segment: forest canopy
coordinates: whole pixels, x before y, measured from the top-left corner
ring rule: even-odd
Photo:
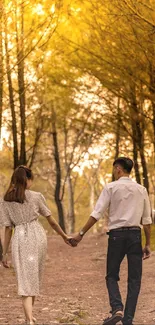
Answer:
[[[132,176],[137,182],[145,186],[148,190],[153,208],[155,207],[155,178],[154,174],[155,160],[155,2],[151,0],[59,0],[55,1],[17,0],[8,1],[0,0],[0,135],[1,139],[0,148],[0,191],[2,196],[8,184],[10,174],[14,168],[21,164],[27,165],[34,170],[35,178],[33,189],[43,192],[46,197],[54,215],[58,217],[61,226],[71,232],[81,225],[91,212],[98,196],[106,183],[112,180],[112,161],[119,156],[128,156],[134,160],[134,169]]]

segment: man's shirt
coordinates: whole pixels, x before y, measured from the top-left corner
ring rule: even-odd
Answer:
[[[91,216],[98,220],[103,216],[107,208],[109,208],[109,212],[108,225],[109,230],[124,227],[140,226],[142,223],[143,225],[152,224],[150,203],[148,195],[146,188],[132,180],[131,178],[127,177],[122,177],[118,180],[110,183],[105,186],[95,206],[94,210],[91,214]]]

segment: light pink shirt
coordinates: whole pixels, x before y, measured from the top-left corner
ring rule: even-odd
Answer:
[[[150,203],[148,195],[146,188],[134,181],[128,177],[122,177],[118,180],[110,183],[106,185],[102,191],[93,211],[90,215],[97,220],[104,216],[106,209],[109,208],[108,226],[109,230],[124,227],[140,226],[142,223],[143,225],[152,224]]]

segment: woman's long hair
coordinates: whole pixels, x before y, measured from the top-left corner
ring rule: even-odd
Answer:
[[[25,194],[25,190],[27,186],[27,179],[32,180],[33,180],[33,175],[32,170],[27,167],[22,165],[20,166],[19,166],[15,169],[13,174],[11,178],[11,181],[9,187],[4,196],[4,201],[24,203],[25,199],[26,199]]]

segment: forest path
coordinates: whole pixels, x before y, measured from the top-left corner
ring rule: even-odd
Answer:
[[[34,315],[37,319],[39,324],[77,324],[82,325],[87,324],[91,325],[102,324],[103,318],[107,316],[110,309],[105,281],[106,267],[107,236],[99,234],[87,234],[77,248],[68,247],[60,237],[55,235],[48,237],[48,252],[43,283],[42,287],[41,294],[36,300],[34,311]],[[24,318],[21,304],[21,300],[17,295],[16,281],[13,269],[5,269],[0,265],[0,325],[5,324],[15,325],[24,323]],[[151,325],[155,324],[155,252],[153,252],[151,258],[143,262],[143,278],[141,291],[136,312],[134,324],[142,324]],[[120,288],[124,302],[125,298],[127,283],[127,267],[126,260],[124,260],[121,267],[120,278],[121,276]]]

